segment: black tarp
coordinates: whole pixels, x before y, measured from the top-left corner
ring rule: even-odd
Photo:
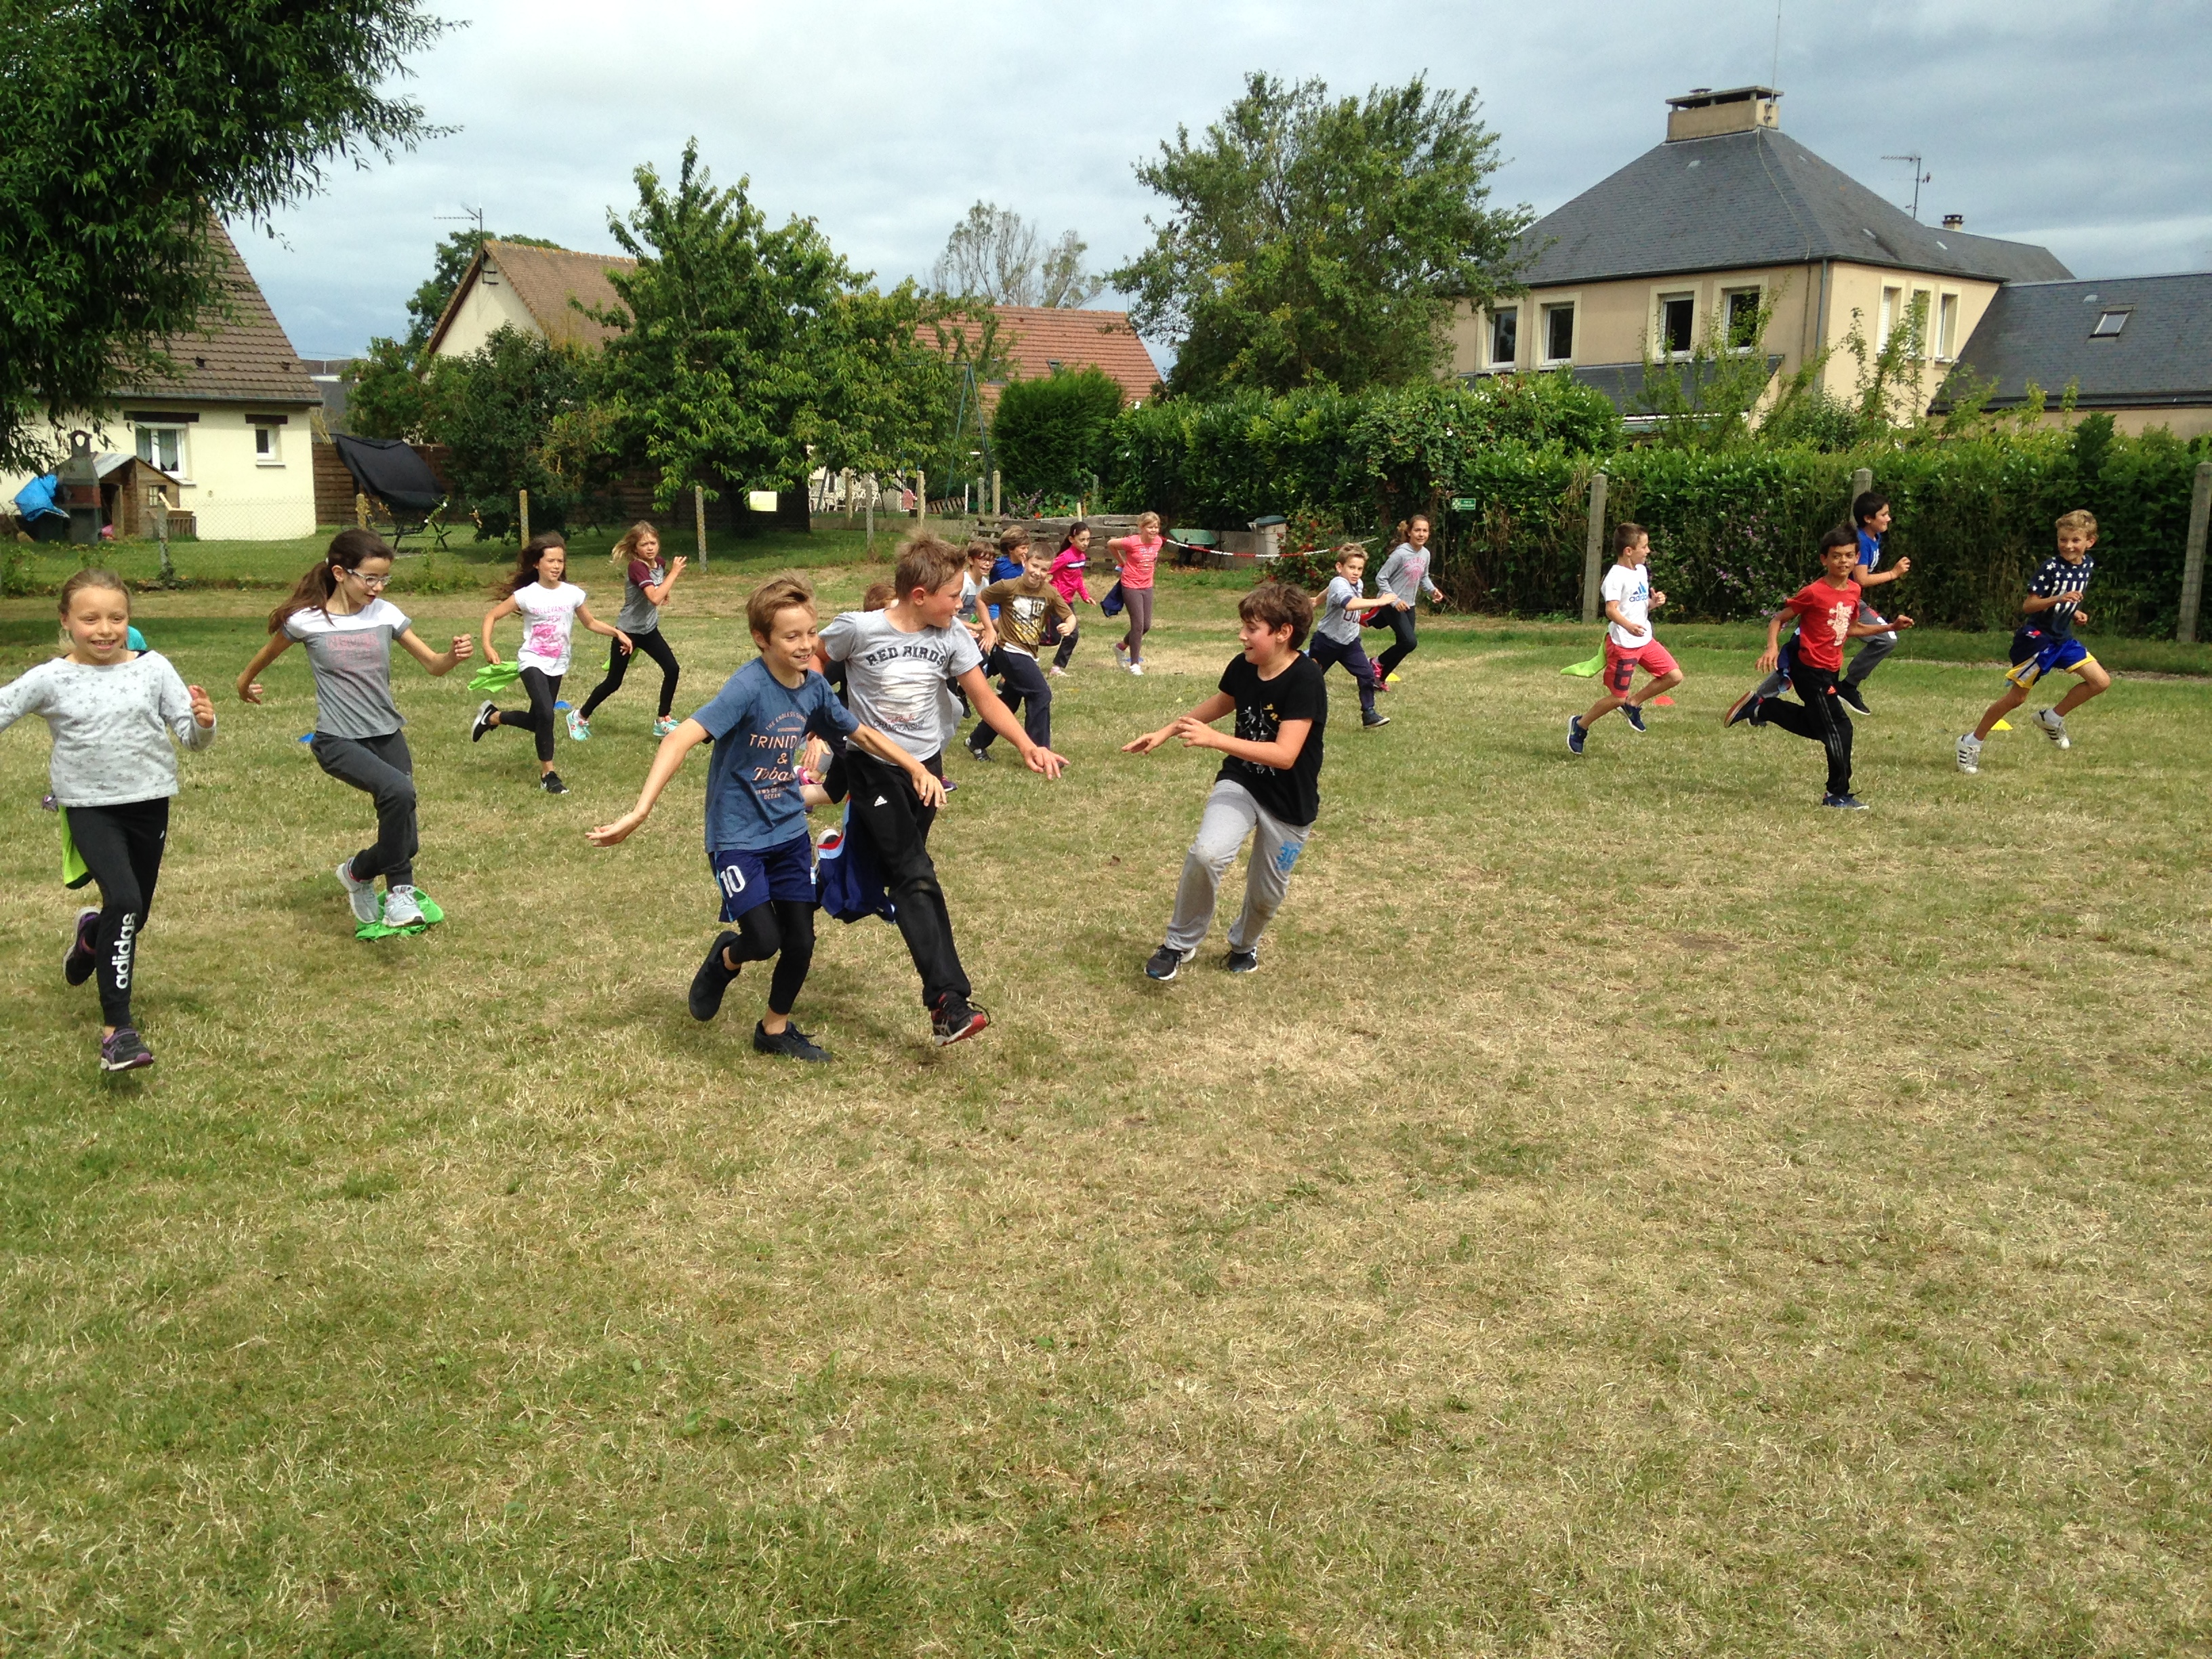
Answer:
[[[427,515],[446,495],[426,462],[412,447],[403,441],[379,440],[338,433],[332,437],[339,455],[362,493],[381,499],[396,512]]]

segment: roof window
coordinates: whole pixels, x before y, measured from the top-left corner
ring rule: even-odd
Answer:
[[[2091,331],[2091,338],[2117,338],[2121,335],[2131,312],[2129,308],[2113,308],[2102,311]]]

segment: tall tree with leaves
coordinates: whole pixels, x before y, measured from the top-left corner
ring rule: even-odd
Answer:
[[[174,368],[164,344],[222,320],[229,308],[210,230],[214,219],[259,221],[319,187],[328,162],[392,155],[436,133],[418,104],[382,92],[446,27],[413,0],[350,0],[320,5],[283,0],[76,0],[74,4],[0,7],[0,465],[39,465],[48,457],[52,427],[98,406],[118,380],[155,379]]]
[[[932,286],[941,294],[994,304],[1077,309],[1089,303],[1104,287],[1103,280],[1083,268],[1088,245],[1071,228],[1048,247],[1042,243],[1039,233],[1020,213],[978,200],[952,232],[932,272]]]
[[[1515,241],[1534,219],[1527,206],[1501,210],[1487,206],[1498,140],[1478,118],[1475,94],[1433,91],[1418,76],[1403,87],[1371,88],[1364,98],[1332,99],[1319,79],[1293,86],[1254,72],[1243,95],[1195,145],[1184,128],[1136,176],[1173,204],[1149,249],[1109,276],[1114,286],[1137,296],[1132,316],[1139,329],[1180,340],[1171,392],[1206,396],[1250,386],[1276,392],[1324,383],[1351,391],[1428,379],[1447,361],[1453,307],[1512,293]]]

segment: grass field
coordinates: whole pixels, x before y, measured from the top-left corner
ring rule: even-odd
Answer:
[[[828,923],[798,1018],[837,1058],[810,1071],[753,1055],[754,969],[711,1028],[688,1019],[683,989],[713,929],[696,761],[635,839],[595,853],[580,833],[628,804],[648,760],[649,670],[559,757],[572,797],[538,795],[526,738],[466,743],[466,691],[398,668],[424,800],[420,881],[452,918],[422,939],[357,945],[331,866],[369,836],[368,803],[314,768],[305,665],[288,655],[258,711],[227,697],[269,593],[147,595],[141,625],[219,701],[218,744],[191,758],[143,963],[138,1012],[161,1064],[119,1087],[95,1080],[94,1005],[57,971],[68,925],[36,722],[0,738],[0,961],[16,1012],[0,1029],[0,1651],[31,1654],[606,1655],[2166,1654],[2212,1648],[2207,969],[2204,680],[2127,677],[2076,718],[2069,754],[2025,732],[1992,740],[1978,779],[1954,772],[1949,744],[1999,684],[1968,641],[1916,641],[1875,679],[1859,739],[1861,816],[1821,813],[1814,746],[1717,720],[1750,676],[1750,629],[1665,629],[1691,680],[1643,738],[1609,720],[1577,762],[1561,741],[1590,630],[1448,620],[1425,625],[1386,730],[1360,734],[1338,675],[1320,823],[1252,978],[1220,973],[1220,934],[1171,987],[1142,980],[1212,767],[1181,750],[1137,760],[1115,746],[1206,693],[1231,651],[1232,587],[1172,577],[1147,678],[1114,674],[1100,631],[1054,711],[1062,781],[959,757],[937,854],[990,1032],[936,1051],[895,931]],[[690,708],[750,653],[738,618],[751,565],[689,584],[669,617]],[[46,655],[50,601],[0,607],[0,674]],[[474,624],[477,598],[405,600],[428,638]],[[871,570],[819,571],[830,602],[850,603]]]

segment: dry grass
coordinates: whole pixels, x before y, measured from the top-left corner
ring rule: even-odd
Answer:
[[[2127,680],[2078,718],[2069,755],[2024,733],[1992,744],[1982,778],[1950,770],[1948,739],[1995,691],[1986,670],[1893,662],[1861,734],[1865,818],[1819,813],[1813,745],[1717,723],[1749,670],[1741,652],[1683,650],[1690,685],[1644,739],[1609,720],[1576,763],[1559,731],[1590,688],[1555,671],[1589,648],[1580,630],[1432,628],[1381,733],[1333,726],[1321,826],[1253,979],[1218,973],[1219,937],[1173,987],[1142,981],[1210,768],[1113,746],[1207,690],[1232,647],[1221,589],[1170,586],[1152,676],[1112,675],[1100,631],[1056,711],[1062,783],[967,762],[936,842],[966,960],[996,1024],[978,1043],[934,1051],[894,932],[826,926],[799,1017],[838,1056],[826,1077],[753,1056],[750,976],[714,1028],[688,1020],[682,989],[712,927],[694,767],[638,839],[602,854],[580,838],[631,795],[648,755],[649,690],[636,678],[562,763],[574,797],[536,796],[525,741],[465,743],[466,695],[406,672],[428,842],[419,877],[453,919],[424,939],[355,945],[329,866],[367,835],[366,804],[313,768],[305,670],[289,659],[189,775],[144,963],[142,1016],[161,1063],[138,1087],[93,1081],[90,1006],[52,970],[66,924],[33,731],[0,738],[0,949],[18,1011],[0,1036],[8,1346],[0,1396],[0,1647],[47,1653],[2166,1653],[2207,1646],[2204,684]],[[194,678],[225,684],[255,642],[246,595],[149,601],[143,623]],[[744,659],[738,583],[710,577],[671,620],[692,706]],[[462,625],[466,603],[423,600],[423,632]]]

